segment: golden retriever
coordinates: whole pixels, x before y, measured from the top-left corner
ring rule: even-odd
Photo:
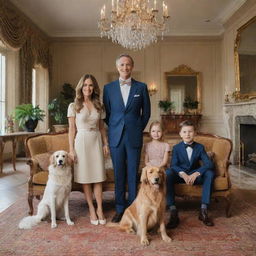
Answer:
[[[58,218],[63,218],[63,210],[64,212],[66,221],[68,225],[74,225],[74,223],[70,220],[68,202],[69,196],[71,189],[71,182],[72,178],[71,167],[71,161],[69,157],[67,152],[63,151],[57,151],[51,156],[50,160],[48,180],[46,186],[43,197],[38,206],[37,215],[33,216],[29,216],[22,219],[19,224],[19,229],[29,229],[37,224],[50,215],[51,217],[51,227],[53,228],[57,227],[56,220],[56,213]]]
[[[141,184],[140,189],[136,198],[132,204],[126,209],[120,223],[110,223],[106,226],[113,227],[117,227],[121,230],[125,231],[128,233],[136,233],[140,236],[140,240],[142,245],[149,245],[149,241],[147,237],[147,231],[155,227],[159,227],[162,239],[167,243],[173,240],[168,236],[166,232],[164,220],[166,203],[166,177],[164,169],[150,166],[147,166],[143,168],[141,176]]]

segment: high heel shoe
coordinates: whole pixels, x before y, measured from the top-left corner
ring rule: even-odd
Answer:
[[[106,219],[105,219],[103,214],[102,211],[100,215],[97,208],[96,214],[97,213],[99,224],[104,225],[106,224]],[[101,220],[99,216],[103,217],[102,218]]]
[[[98,225],[99,224],[99,220],[91,220],[90,218],[90,223],[93,225]]]
[[[104,225],[106,224],[106,219],[99,219],[98,222],[99,220],[99,224]]]

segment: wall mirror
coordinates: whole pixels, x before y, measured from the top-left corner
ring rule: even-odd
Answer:
[[[175,113],[184,113],[184,109],[183,104],[185,99],[189,97],[193,101],[199,101],[197,112],[199,115],[201,112],[201,91],[200,76],[200,72],[197,72],[185,65],[181,65],[169,72],[165,73],[166,84],[165,93],[165,97],[170,101],[174,102],[174,108]]]
[[[235,57],[236,79],[236,88],[238,88],[240,92],[241,98],[247,99],[256,98],[256,16],[255,16],[241,27],[237,31],[237,35],[235,43]]]

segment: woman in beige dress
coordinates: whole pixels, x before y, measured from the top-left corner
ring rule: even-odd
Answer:
[[[103,121],[105,115],[102,104],[100,102],[100,90],[97,82],[94,76],[86,74],[81,78],[76,88],[76,95],[75,102],[70,104],[68,109],[69,129],[69,139],[70,155],[74,162],[74,181],[83,185],[83,188],[89,208],[91,224],[96,225],[101,224],[105,224],[106,220],[103,213],[102,204],[102,183],[106,178],[103,153],[106,156],[109,152],[106,134]],[[97,203],[97,209],[96,212],[93,203],[93,193]]]

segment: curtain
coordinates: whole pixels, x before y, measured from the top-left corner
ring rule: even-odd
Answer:
[[[48,38],[38,29],[13,5],[8,1],[4,0],[0,0],[0,39],[8,46],[14,49],[20,49],[20,85],[21,89],[20,100],[21,103],[31,103],[32,99],[32,69],[36,64],[40,64],[49,71],[50,67],[50,63],[49,44]]]

